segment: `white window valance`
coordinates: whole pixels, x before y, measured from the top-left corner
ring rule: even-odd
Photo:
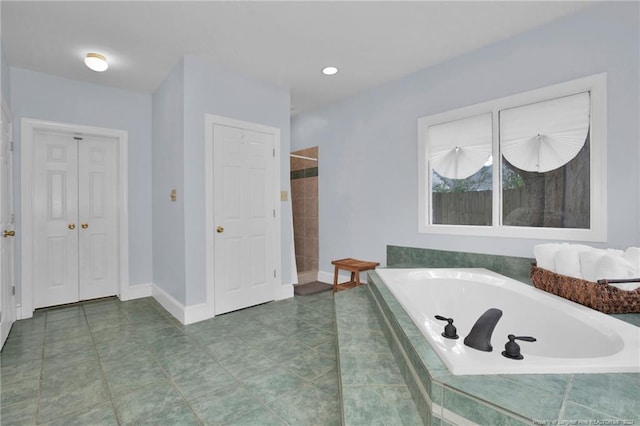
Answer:
[[[429,126],[427,130],[429,159],[432,169],[442,177],[454,179],[464,179],[478,172],[489,159],[492,153],[492,114],[484,114],[477,116],[435,125]]]
[[[509,163],[522,170],[538,172],[547,172],[563,166],[573,159],[580,151],[584,145],[590,127],[590,96],[589,92],[577,94],[500,111],[500,133],[502,154]]]

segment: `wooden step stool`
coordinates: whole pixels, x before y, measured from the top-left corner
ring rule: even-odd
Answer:
[[[351,258],[343,258],[345,259],[334,260],[331,262],[335,267],[333,289],[333,294],[337,291],[356,287],[361,285],[359,273],[361,272],[375,269],[380,264],[377,262],[373,262],[363,261]],[[350,271],[351,273],[351,279],[347,282],[338,284],[338,275],[340,269]]]

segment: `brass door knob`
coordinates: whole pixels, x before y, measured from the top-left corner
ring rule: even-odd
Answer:
[[[222,233],[224,232],[224,228],[222,226],[218,226],[216,229],[217,233]]]
[[[15,236],[15,231],[13,230],[4,230],[3,235],[4,238],[11,237]]]
[[[81,223],[81,227],[84,229],[87,229],[89,225],[86,223],[82,224]]]
[[[76,228],[76,225],[74,224],[70,224],[69,223],[68,228],[72,230]]]

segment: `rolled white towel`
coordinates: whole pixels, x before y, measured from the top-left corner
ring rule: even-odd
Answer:
[[[534,254],[536,261],[537,266],[550,271],[555,272],[555,256],[557,252],[560,248],[562,244],[552,243],[548,243],[546,244],[541,244],[534,246]]]
[[[591,250],[586,250],[579,252],[579,256],[582,278],[588,281],[595,282],[599,279],[598,274],[598,262],[602,256],[606,255],[608,251],[594,248]]]
[[[582,279],[583,277],[581,271],[579,252],[594,250],[589,246],[577,244],[563,244],[557,252],[555,256],[555,272],[564,275]]]
[[[600,258],[597,263],[597,279],[621,279],[634,278],[634,269],[630,262],[625,259],[624,257],[610,254],[606,254]]]
[[[623,257],[630,262],[634,270],[634,277],[640,277],[640,247],[629,247],[624,253]]]
[[[625,251],[617,249],[607,248],[606,250],[607,254],[610,254],[619,256],[623,256],[625,252]]]

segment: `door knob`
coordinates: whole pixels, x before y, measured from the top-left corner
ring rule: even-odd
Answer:
[[[217,233],[222,233],[224,232],[224,228],[222,226],[218,226],[216,229]]]
[[[7,231],[9,230],[4,230],[3,235],[4,238],[11,237],[15,236],[15,231],[13,230]]]
[[[82,224],[81,223],[81,227],[84,229],[87,229],[89,225],[86,223]]]
[[[70,224],[69,223],[68,228],[72,230],[75,229],[76,225],[74,224]]]

